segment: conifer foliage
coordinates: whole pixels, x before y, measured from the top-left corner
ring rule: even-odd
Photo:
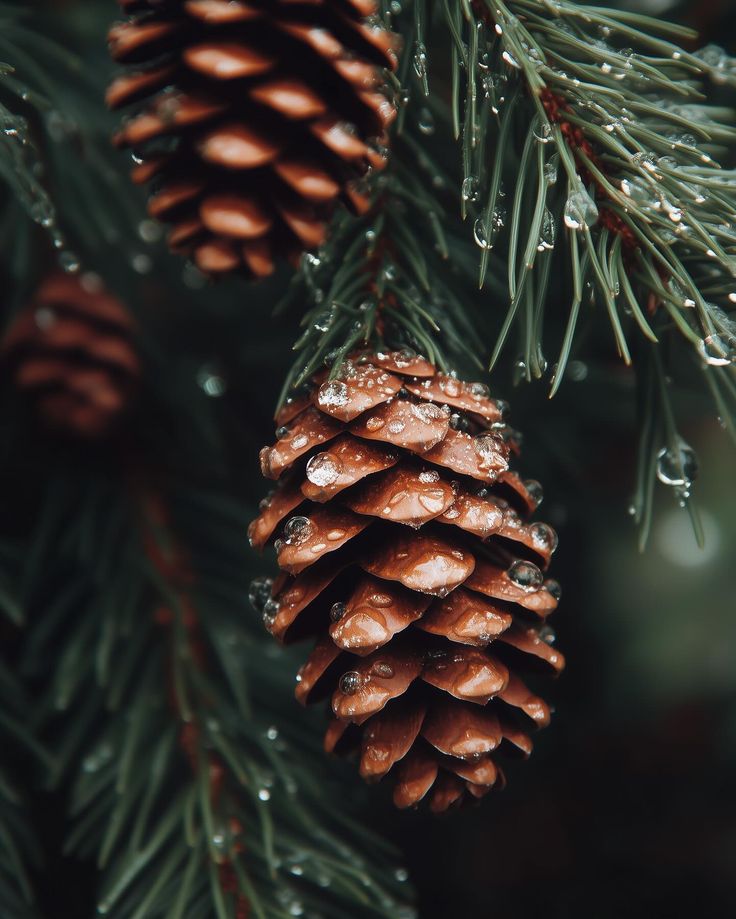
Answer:
[[[390,805],[448,811],[503,785],[506,756],[530,753],[533,728],[547,723],[563,658],[547,622],[560,591],[547,573],[557,534],[535,517],[542,487],[518,471],[534,455],[534,473],[588,519],[604,514],[605,475],[579,488],[599,427],[618,431],[617,449],[636,469],[631,507],[645,546],[658,488],[671,493],[703,535],[695,500],[698,457],[681,432],[685,414],[717,418],[736,441],[736,133],[733,114],[734,60],[686,28],[612,0],[609,7],[560,0],[122,0],[120,4],[0,0],[0,418],[3,434],[0,456],[0,914],[15,919],[102,915],[116,919],[412,919],[415,896],[387,827],[413,820]],[[524,449],[499,396],[526,380],[556,399],[517,418],[532,442]],[[317,642],[296,683],[301,702],[329,700],[327,732],[320,712],[293,704],[293,681],[304,655],[286,646],[308,636]],[[588,381],[561,410],[574,371],[584,358]],[[258,455],[276,415],[276,439],[261,453],[262,473],[277,484],[265,500]],[[370,789],[332,752],[353,754]],[[542,755],[526,766],[527,781],[538,783]]]

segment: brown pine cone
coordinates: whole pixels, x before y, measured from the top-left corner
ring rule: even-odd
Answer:
[[[272,634],[286,642],[317,634],[317,645],[298,676],[297,698],[304,703],[330,697],[334,717],[325,737],[327,751],[360,750],[360,775],[371,781],[394,771],[396,805],[407,808],[427,796],[433,812],[481,796],[504,780],[496,754],[530,754],[530,728],[548,724],[551,709],[521,680],[523,671],[559,673],[565,661],[549,644],[552,634],[543,623],[559,602],[559,584],[543,577],[558,538],[547,524],[524,522],[541,500],[541,486],[508,470],[515,444],[502,420],[502,405],[489,397],[487,387],[438,373],[428,361],[405,351],[353,357],[336,380],[318,379],[311,393],[290,401],[278,414],[278,442],[260,453],[263,475],[280,482],[249,529],[252,544],[260,548],[273,539],[282,573],[276,583],[258,578],[250,596]]]
[[[95,276],[76,277],[64,274],[54,274],[42,284],[31,301],[10,327],[0,347],[3,365],[17,387],[31,398],[40,416],[50,427],[84,437],[96,437],[106,434],[128,405],[140,375],[140,363],[133,342],[133,323],[126,309],[116,298],[105,292]]]
[[[197,0],[119,0],[129,20],[112,28],[109,38],[114,60],[135,68],[115,80],[107,93],[108,104],[114,108],[141,103],[115,138],[118,146],[132,148],[139,162],[132,174],[137,184],[156,179],[156,189],[149,203],[150,215],[174,225],[168,239],[173,250],[192,256],[200,270],[213,275],[239,270],[257,278],[270,274],[279,255],[297,260],[302,251],[320,246],[336,203],[341,200],[360,212],[368,203],[354,183],[370,169],[384,166],[386,131],[396,111],[381,90],[381,67],[396,67],[393,35],[368,18],[376,12],[375,0]]]

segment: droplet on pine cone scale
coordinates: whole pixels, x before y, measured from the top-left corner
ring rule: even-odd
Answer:
[[[338,686],[341,692],[346,695],[354,695],[359,689],[363,681],[360,675],[357,671],[350,671],[343,674],[340,678]]]
[[[543,583],[543,575],[539,568],[533,563],[519,560],[513,563],[508,570],[508,575],[511,580],[520,587],[525,590],[531,591],[539,589]]]
[[[533,502],[537,509],[542,503],[544,494],[542,485],[536,480],[530,479],[524,480],[524,485],[530,498]]]
[[[552,553],[556,550],[558,543],[558,538],[556,533],[549,525],[540,522],[532,525],[531,530],[532,541],[535,545]]]
[[[134,149],[137,158],[132,180],[138,184],[157,183],[149,202],[149,216],[171,226],[168,241],[173,251],[192,258],[198,269],[210,276],[238,272],[257,279],[272,274],[280,257],[297,264],[302,253],[322,246],[333,211],[341,202],[356,213],[364,212],[370,201],[356,186],[371,171],[385,167],[387,130],[396,110],[385,94],[382,68],[396,69],[395,38],[366,13],[376,12],[376,4],[330,0],[305,5],[286,0],[250,0],[247,5],[220,0],[180,3],[139,0],[134,4],[123,2],[128,19],[113,26],[109,35],[110,54],[127,69],[111,84],[106,97],[110,108],[132,111],[113,138],[117,146]]]
[[[349,397],[349,391],[346,383],[339,380],[334,380],[321,385],[318,395],[318,402],[320,407],[339,407],[347,404]]]
[[[340,460],[326,452],[315,456],[310,459],[306,468],[306,478],[313,484],[319,487],[325,487],[334,484],[339,477],[342,471],[342,464]]]
[[[291,544],[297,545],[307,540],[311,531],[311,523],[308,517],[300,516],[294,516],[288,520],[284,528],[283,534],[286,541]]]
[[[465,382],[453,374],[442,374],[414,354],[355,352],[333,382],[319,376],[303,406],[288,422],[294,431],[315,427],[317,417],[329,421],[330,445],[312,440],[281,467],[277,495],[286,494],[282,521],[270,519],[287,579],[271,600],[282,603],[274,630],[286,642],[310,633],[318,640],[297,681],[300,701],[331,694],[333,718],[324,743],[332,751],[347,729],[360,751],[360,773],[371,780],[387,775],[394,781],[396,805],[409,808],[424,798],[434,812],[476,801],[498,782],[497,756],[503,756],[505,729],[512,744],[530,750],[529,732],[549,721],[550,708],[524,685],[521,660],[538,661],[545,633],[538,632],[557,605],[559,585],[543,576],[557,541],[552,527],[527,519],[541,501],[541,486],[509,470],[510,450],[500,429],[501,410],[484,383]],[[308,541],[289,556],[285,542],[300,538],[311,522],[314,528]],[[556,673],[563,665],[557,651],[543,658]],[[471,751],[477,758],[454,754],[454,750]],[[505,718],[510,707],[520,725]],[[506,644],[516,649],[513,657],[504,653]]]
[[[505,463],[505,455],[503,439],[499,435],[487,433],[475,437],[473,443],[474,449],[480,460],[480,465],[482,469],[490,469],[495,467],[499,462],[499,458]]]

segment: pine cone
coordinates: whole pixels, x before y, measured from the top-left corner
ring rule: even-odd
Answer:
[[[157,188],[149,203],[149,214],[174,225],[168,240],[173,250],[192,256],[199,268],[210,275],[239,270],[258,277],[270,274],[279,255],[297,260],[302,251],[322,244],[329,219],[339,199],[360,212],[368,203],[355,184],[371,167],[380,168],[385,164],[384,137],[396,110],[380,90],[381,67],[396,67],[392,34],[364,17],[376,13],[375,0],[208,0],[119,0],[130,19],[110,30],[111,53],[118,62],[138,68],[118,78],[108,90],[108,104],[114,108],[141,102],[139,113],[126,122],[115,139],[118,146],[132,148],[139,159],[132,176],[138,184],[156,178]]]
[[[564,658],[549,645],[552,634],[543,623],[557,605],[560,586],[542,576],[558,539],[548,524],[523,522],[541,501],[541,487],[509,470],[509,456],[517,447],[502,419],[502,405],[490,398],[486,386],[439,374],[428,361],[405,351],[353,357],[336,380],[318,379],[311,393],[290,401],[278,415],[278,443],[260,453],[263,475],[280,482],[249,529],[252,544],[260,548],[274,538],[281,574],[275,584],[258,578],[250,596],[272,634],[287,643],[316,633],[318,643],[298,677],[297,698],[304,703],[330,696],[334,717],[324,740],[328,751],[360,750],[360,773],[367,780],[379,779],[392,770],[396,777],[394,799],[399,808],[414,805],[427,795],[433,812],[481,796],[504,781],[495,753],[530,754],[529,728],[548,724],[550,708],[525,685],[520,671],[560,672]]]
[[[31,302],[19,315],[6,334],[1,347],[2,361],[17,387],[31,398],[44,421],[52,427],[84,437],[97,437],[106,433],[128,405],[140,373],[140,363],[132,342],[133,324],[129,314],[118,300],[104,291],[95,276],[86,275],[83,280],[63,273],[48,278],[40,287]]]

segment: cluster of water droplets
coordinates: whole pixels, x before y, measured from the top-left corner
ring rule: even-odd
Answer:
[[[53,247],[59,252],[58,263],[65,272],[73,273],[79,270],[80,265],[78,257],[67,248],[66,240],[59,226],[56,208],[42,181],[45,174],[45,166],[31,137],[27,119],[14,114],[0,104],[0,133],[7,139],[14,179],[13,186],[14,193],[32,220],[48,232]],[[47,121],[52,127],[56,122],[49,113]],[[27,99],[28,93],[23,91],[20,98]],[[50,132],[53,140],[56,136]]]
[[[272,594],[273,584],[273,579],[268,577],[261,576],[254,579],[251,583],[249,589],[249,601],[254,610],[263,618],[264,624],[268,627],[272,626],[279,611],[279,603],[274,598]]]
[[[721,47],[712,43],[694,52],[694,56],[700,59],[714,83],[723,84],[733,82],[736,77],[736,60],[732,57]]]

